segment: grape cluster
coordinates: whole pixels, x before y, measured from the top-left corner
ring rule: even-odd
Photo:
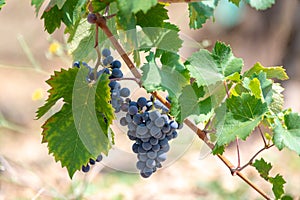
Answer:
[[[82,64],[85,67],[89,70],[88,75],[86,77],[86,81],[89,83],[93,82],[91,81],[96,81],[103,73],[107,74],[111,74],[110,73],[109,69],[105,68],[102,69],[97,72],[96,77],[95,76],[94,72],[94,68],[90,67],[87,63],[83,62],[82,62],[77,61],[73,63],[73,66],[79,68],[80,68]]]
[[[128,130],[127,134],[130,140],[136,141],[132,146],[133,152],[137,154],[138,161],[135,166],[140,170],[141,177],[147,178],[151,176],[157,169],[162,167],[162,162],[166,160],[167,154],[170,148],[169,141],[177,137],[178,134],[176,130],[181,128],[178,123],[170,118],[167,113],[168,111],[166,107],[158,100],[148,100],[144,97],[140,97],[137,101],[138,102],[130,101],[128,111],[125,117],[120,118],[120,124],[123,126],[127,126]]]
[[[98,159],[95,160],[91,158],[90,157],[89,163],[85,164],[87,165],[82,165],[82,171],[86,173],[90,170],[90,165],[94,165],[97,161],[98,162],[102,161],[103,157],[101,154],[96,158]]]

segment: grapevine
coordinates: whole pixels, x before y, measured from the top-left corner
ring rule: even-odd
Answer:
[[[285,194],[284,187],[285,181],[281,175],[271,176],[269,172],[273,166],[263,158],[257,158],[264,151],[276,148],[280,150],[287,148],[300,155],[300,115],[290,109],[283,109],[283,87],[277,82],[289,79],[283,66],[264,67],[259,61],[246,71],[242,58],[236,58],[230,46],[217,40],[211,51],[199,49],[187,58],[182,58],[179,52],[183,42],[179,35],[180,30],[176,24],[170,23],[166,7],[173,3],[187,3],[191,29],[200,29],[206,21],[214,16],[214,11],[220,0],[210,2],[191,0],[153,0],[145,1],[129,0],[67,0],[59,1],[51,0],[46,6],[44,0],[32,0],[31,4],[35,7],[37,15],[44,4],[45,8],[41,15],[46,31],[51,35],[64,24],[65,32],[68,36],[68,46],[73,59],[71,67],[57,71],[45,82],[50,86],[49,95],[44,105],[37,110],[36,119],[43,117],[59,100],[63,100],[62,108],[47,118],[42,126],[42,142],[47,143],[49,151],[62,166],[66,168],[71,179],[78,170],[87,174],[94,165],[104,162],[114,144],[114,138],[118,137],[112,129],[114,120],[124,128],[133,152],[137,159],[135,165],[141,177],[152,178],[158,170],[163,167],[172,146],[170,141],[177,140],[183,126],[190,128],[228,168],[232,175],[236,175],[266,199],[287,199],[292,197]],[[241,163],[241,157],[239,140],[246,140],[255,130],[259,132],[263,146],[245,163]],[[268,194],[244,175],[242,171],[249,166],[254,167],[262,178],[272,185],[273,196]],[[235,144],[237,153],[237,165],[232,164],[223,154],[229,144]],[[265,10],[276,2],[271,0],[251,1],[244,1],[257,10]],[[140,91],[145,91],[147,95],[135,97],[131,88],[123,84],[123,81],[131,81],[137,85]],[[233,4],[240,6],[241,0],[229,0]],[[5,1],[0,1],[0,9],[5,5]],[[130,75],[126,75],[126,70],[130,71]],[[200,129],[201,124],[204,128]]]

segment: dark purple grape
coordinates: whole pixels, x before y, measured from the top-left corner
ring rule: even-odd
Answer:
[[[82,169],[82,171],[86,173],[90,170],[90,167],[88,163],[85,167],[83,164]]]
[[[116,68],[120,68],[121,66],[121,62],[118,60],[114,60],[111,64],[112,69]]]
[[[111,76],[114,78],[122,78],[123,76],[123,75],[122,71],[118,68],[114,68],[112,71]]]
[[[102,50],[102,55],[105,57],[107,57],[111,55],[111,51],[109,49],[105,48]]]
[[[103,158],[103,156],[101,154],[97,157],[96,162],[100,162]]]
[[[87,17],[87,21],[92,24],[96,23],[97,19],[97,16],[93,13],[89,13]]]
[[[97,162],[95,160],[90,158],[89,162],[92,166],[93,165]]]
[[[144,97],[140,97],[137,101],[138,106],[142,108],[143,107],[147,105],[147,99]]]

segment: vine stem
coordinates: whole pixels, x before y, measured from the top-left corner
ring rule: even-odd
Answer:
[[[126,64],[131,71],[135,78],[140,79],[141,79],[142,76],[124,50],[120,44],[107,26],[105,17],[101,16],[102,15],[97,14],[97,19],[96,24],[100,27],[111,42]],[[271,199],[266,193],[253,183],[244,175],[239,171],[235,169],[234,165],[224,156],[219,154],[217,154],[218,158],[228,167],[232,175],[236,175],[235,174],[239,177],[266,199],[270,200]],[[197,134],[200,139],[204,141],[207,146],[211,149],[215,148],[214,147],[214,143],[213,145],[208,139],[206,135],[206,132],[198,128],[194,123],[187,119],[185,119],[184,122],[189,128]],[[170,103],[156,92],[152,92],[152,96],[153,95],[165,105],[169,108],[171,107]],[[170,1],[170,0],[167,2],[175,2],[175,0]],[[190,1],[180,1],[183,2],[192,2]]]

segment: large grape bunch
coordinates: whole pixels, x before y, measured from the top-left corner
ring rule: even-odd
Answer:
[[[132,146],[133,152],[137,154],[138,162],[137,160],[136,166],[140,171],[140,175],[145,178],[150,177],[157,169],[162,167],[161,163],[165,161],[167,157],[167,153],[170,148],[169,141],[177,137],[178,134],[176,130],[181,128],[177,122],[171,119],[171,117],[167,114],[169,110],[158,100],[152,101],[154,99],[148,100],[144,97],[140,97],[137,102],[131,101],[126,116],[120,119],[120,124],[123,126],[127,126],[128,130],[127,134],[130,140],[136,141]]]

